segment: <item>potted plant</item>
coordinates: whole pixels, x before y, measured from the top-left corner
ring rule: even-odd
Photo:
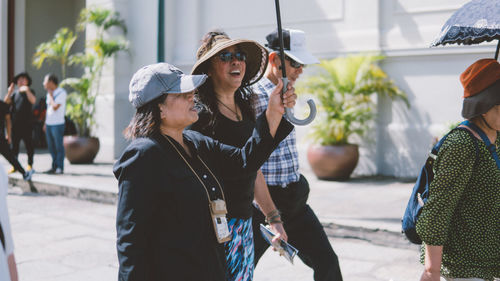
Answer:
[[[300,91],[312,94],[319,102],[319,114],[310,135],[315,142],[309,146],[307,156],[312,169],[318,178],[333,180],[347,180],[356,166],[359,158],[358,145],[350,142],[353,136],[364,137],[368,131],[372,129],[373,121],[376,115],[376,103],[373,95],[385,96],[391,99],[401,99],[409,108],[409,103],[406,94],[400,90],[381,68],[376,63],[385,57],[378,55],[363,55],[359,54],[322,61],[319,66],[319,74],[309,77],[299,85]]]
[[[92,26],[95,33],[92,40],[87,40],[87,45],[85,51],[70,56],[69,51],[77,36],[66,28],[60,30],[51,41],[43,43],[38,47],[32,62],[39,67],[43,64],[44,60],[56,60],[62,65],[63,80],[60,85],[72,89],[68,95],[66,107],[66,115],[75,123],[78,136],[64,136],[64,143],[67,159],[72,163],[91,163],[99,150],[99,140],[92,133],[92,129],[96,127],[95,116],[96,99],[100,89],[100,83],[104,66],[108,59],[114,56],[117,52],[128,49],[128,42],[120,37],[111,37],[108,33],[111,28],[116,27],[126,34],[126,26],[117,12],[98,7],[81,10],[77,30],[82,33],[87,27]],[[80,77],[65,78],[65,69],[67,65],[74,65],[82,67],[85,73]]]
[[[91,163],[98,152],[99,146],[99,142],[98,138],[92,135],[92,130],[96,125],[95,119],[96,99],[100,89],[100,85],[103,69],[107,60],[115,55],[117,52],[128,49],[128,42],[124,39],[120,37],[110,37],[108,33],[111,28],[118,27],[125,35],[126,29],[124,22],[120,17],[118,13],[104,8],[95,7],[90,9],[83,9],[80,15],[80,19],[77,27],[80,32],[84,31],[88,26],[93,26],[95,31],[93,39],[89,40],[85,52],[72,55],[69,59],[69,65],[81,65],[84,70],[84,74],[80,77],[67,78],[62,81],[62,85],[69,86],[72,90],[68,96],[66,108],[66,113],[75,124],[78,132],[78,136],[65,136],[64,143],[66,151],[66,156],[71,163]]]

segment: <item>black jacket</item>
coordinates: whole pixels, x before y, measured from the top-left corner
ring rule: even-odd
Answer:
[[[222,244],[217,243],[209,212],[207,195],[199,181],[165,137],[160,135],[149,138],[140,138],[133,141],[126,149],[114,167],[114,173],[119,182],[119,195],[117,219],[117,247],[119,262],[119,280],[151,281],[156,280],[197,281],[201,280],[212,281],[225,280],[225,258]],[[276,146],[292,129],[292,125],[283,118],[274,139],[270,135],[264,113],[258,120],[253,135],[242,149],[226,145],[193,131],[185,130],[184,138],[194,155],[193,160],[198,154],[217,177],[223,170],[243,175],[251,171],[256,171],[267,159]],[[213,186],[214,178],[203,176],[209,173],[200,164],[194,168],[207,186]]]

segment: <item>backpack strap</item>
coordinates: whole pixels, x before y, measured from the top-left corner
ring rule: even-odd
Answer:
[[[476,137],[477,133],[471,129],[468,125],[469,121],[464,121],[445,135],[445,136],[441,138],[437,144],[433,147],[429,155],[429,158],[436,160],[438,152],[440,148],[448,136],[450,134],[456,130],[466,131],[471,137],[473,141],[475,148],[476,153],[476,157],[475,161],[474,168],[478,165],[479,157],[479,150],[478,141]]]
[[[496,146],[490,142],[489,138],[486,135],[478,126],[468,120],[465,121],[461,123],[470,128],[478,135],[479,135],[485,144],[488,150],[491,154],[494,159],[495,159],[497,167],[500,171],[500,160],[498,155],[496,151]]]

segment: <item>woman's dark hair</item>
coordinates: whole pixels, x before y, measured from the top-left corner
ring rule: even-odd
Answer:
[[[27,72],[22,72],[18,74],[13,78],[13,83],[16,84],[17,84],[18,79],[22,77],[26,78],[28,81],[28,86],[31,86],[32,82],[32,79]]]
[[[142,137],[149,137],[155,134],[160,132],[161,117],[160,113],[160,109],[158,105],[164,102],[168,94],[164,94],[157,98],[138,108],[134,116],[129,124],[123,133],[126,139],[134,139]]]
[[[205,109],[209,113],[209,118],[200,126],[203,131],[213,134],[213,129],[216,123],[217,115],[219,114],[218,103],[212,79],[209,77],[204,84],[201,85],[198,89],[195,98],[196,105],[199,110]],[[236,105],[240,108],[243,116],[247,116],[251,118],[251,120],[255,120],[254,111],[252,105],[252,91],[250,87],[246,87],[240,86],[236,91],[234,96]],[[214,30],[208,32],[202,39],[202,46],[200,49],[206,48],[210,49],[213,43],[214,37],[221,35],[227,36],[227,34],[220,30]],[[211,66],[211,60],[208,60],[204,70],[205,74]],[[203,120],[199,121],[203,123]]]

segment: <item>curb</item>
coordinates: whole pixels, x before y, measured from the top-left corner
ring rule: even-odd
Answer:
[[[23,179],[11,177],[9,175],[9,186],[16,186],[20,188],[25,192],[32,192],[41,194],[46,195],[57,195],[75,199],[85,200],[94,202],[98,203],[113,204],[117,204],[117,194],[112,192],[108,192],[94,189],[82,188],[66,185],[55,184],[43,182],[35,181],[24,181]]]
[[[373,244],[388,247],[404,249],[419,249],[420,245],[413,244],[406,239],[402,233],[378,228],[374,229],[364,228],[366,227],[341,225],[333,223],[327,223],[321,222],[328,237],[336,238],[357,239],[366,241]]]

